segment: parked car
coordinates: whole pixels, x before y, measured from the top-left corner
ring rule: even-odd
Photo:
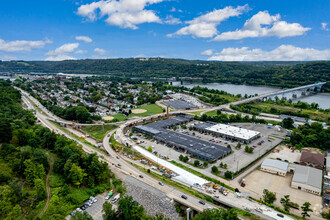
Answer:
[[[278,216],[282,218],[284,218],[284,215],[280,213],[277,213],[277,217]]]
[[[140,178],[144,178],[143,175],[139,175]]]
[[[160,181],[159,184],[159,185],[164,186],[164,183]]]
[[[203,205],[205,205],[205,202],[200,200],[199,203]]]

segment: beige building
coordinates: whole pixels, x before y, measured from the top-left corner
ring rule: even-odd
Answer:
[[[295,165],[294,168],[294,175],[290,186],[296,189],[305,191],[313,194],[320,195],[321,195],[322,187],[322,170],[311,167],[303,166],[299,165]]]
[[[286,175],[288,168],[288,163],[273,159],[266,158],[261,165],[261,170],[266,172],[282,176],[286,176]]]

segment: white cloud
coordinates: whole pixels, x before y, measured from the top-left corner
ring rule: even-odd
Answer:
[[[0,60],[8,61],[11,60],[15,60],[18,58],[16,56],[6,55],[2,55],[1,57],[0,55]]]
[[[321,29],[326,31],[330,31],[329,30],[327,27],[328,23],[322,22],[321,25]]]
[[[213,40],[216,41],[237,40],[245,38],[260,37],[266,37],[275,36],[280,38],[287,37],[297,36],[302,35],[306,32],[312,28],[304,27],[298,23],[288,23],[285,21],[280,21],[280,15],[271,16],[267,11],[261,11],[256,14],[250,19],[246,21],[242,29],[233,31],[226,32],[222,33],[214,38]]]
[[[180,29],[173,34],[169,34],[166,36],[171,37],[175,35],[191,35],[194,37],[207,38],[212,37],[217,34],[218,34],[217,28],[216,28],[221,22],[226,20],[231,17],[235,17],[240,15],[244,12],[249,10],[249,8],[247,4],[243,6],[239,6],[236,8],[229,6],[222,9],[217,9],[219,10],[214,9],[213,11],[200,16],[193,19],[193,20],[185,22],[188,25]]]
[[[273,50],[267,51],[260,49],[249,49],[248,47],[236,48],[226,48],[219,52],[215,52],[208,60],[226,61],[293,61],[316,60],[330,60],[330,49],[320,50],[315,49],[311,48],[303,48],[297,47],[290,45],[281,45]]]
[[[49,61],[53,61],[68,60],[76,59],[77,58],[68,55],[68,53],[72,53],[79,47],[79,43],[69,43],[61,46],[52,51],[47,52],[46,55],[50,56],[45,59],[45,60]]]
[[[143,54],[139,54],[135,56],[133,57],[135,58],[145,58],[147,57]]]
[[[76,60],[76,58],[68,55],[62,54],[64,55],[50,56],[45,59],[45,61],[56,61],[71,60]]]
[[[94,51],[95,52],[99,54],[100,55],[104,55],[106,52],[106,50],[99,48],[95,48]]]
[[[154,11],[145,9],[147,6],[164,1],[165,0],[103,0],[101,1],[93,2],[89,4],[81,5],[78,9],[77,14],[81,16],[86,18],[91,21],[94,21],[100,18],[107,16],[105,20],[108,24],[125,28],[138,29],[137,25],[144,23],[161,23],[161,19],[158,17]]]
[[[6,41],[2,39],[0,39],[0,51],[11,52],[26,51],[30,51],[31,49],[38,48],[42,48],[47,44],[49,44],[53,42],[48,39],[37,41],[30,41],[22,40],[10,41]]]
[[[164,21],[164,23],[172,25],[179,24],[183,23],[179,20],[181,19],[176,18],[171,15],[168,15]]]
[[[86,42],[87,43],[91,43],[93,41],[90,37],[86,36],[76,36],[75,38],[76,40],[80,40]]]
[[[57,48],[53,51],[48,51],[46,55],[53,56],[65,54],[74,52],[74,50],[78,48],[79,44],[80,43],[67,43],[69,44],[65,44]]]
[[[170,12],[175,12],[176,10],[175,6],[174,8],[173,6],[170,10]]]
[[[214,50],[213,49],[210,49],[206,50],[202,52],[201,51],[201,55],[207,56],[211,56],[213,54]]]
[[[76,54],[84,54],[88,52],[87,50],[79,50],[74,53]]]

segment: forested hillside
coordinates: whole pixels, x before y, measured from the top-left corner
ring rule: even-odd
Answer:
[[[159,78],[182,77],[190,77],[199,78],[203,82],[216,82],[257,85],[264,85],[286,87],[292,87],[322,81],[330,82],[330,61],[310,62],[305,63],[299,62],[247,62],[243,63],[239,62],[222,62],[200,61],[195,61],[176,59],[153,58],[147,60],[130,58],[130,59],[76,60],[58,61],[54,62],[48,61],[18,61],[0,62],[0,72],[19,72],[26,73],[33,72],[56,73],[60,72],[69,73],[94,74],[108,74],[126,77],[142,77],[146,78],[155,77]],[[326,85],[325,89],[330,92],[330,85]]]
[[[55,134],[48,129],[39,125],[35,124],[36,119],[30,111],[24,110],[21,106],[20,92],[12,87],[9,82],[0,80],[0,198],[0,219],[63,219],[75,208],[81,205],[89,196],[104,192],[104,190],[110,188],[110,171],[105,162],[99,162],[97,154],[88,154],[83,151],[81,147],[71,140],[63,136]],[[47,194],[47,187],[51,193]]]

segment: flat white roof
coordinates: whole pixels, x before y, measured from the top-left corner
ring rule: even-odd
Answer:
[[[269,169],[273,170],[277,172],[281,172],[286,173],[288,168],[288,163],[273,159],[270,159],[268,158],[264,160],[261,166],[261,168]]]
[[[223,124],[217,124],[207,128],[205,129],[207,130],[225,135],[229,136],[233,136],[233,137],[245,140],[248,140],[260,134],[260,132],[246,129],[232,126]]]

